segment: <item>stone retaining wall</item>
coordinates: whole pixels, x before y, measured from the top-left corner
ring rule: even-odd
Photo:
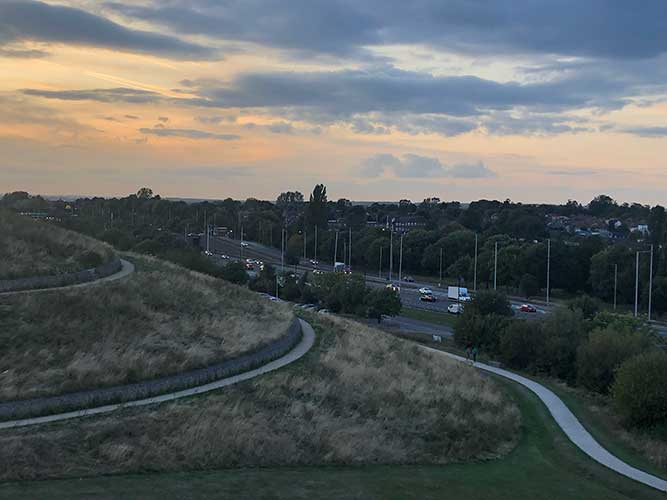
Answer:
[[[35,289],[60,287],[93,281],[109,276],[118,272],[122,269],[122,265],[121,261],[118,257],[114,257],[111,261],[100,266],[75,272],[65,273],[57,275],[39,276],[15,279],[11,280],[0,280],[0,293],[5,292],[11,292]]]
[[[294,348],[301,341],[302,333],[299,321],[295,317],[284,336],[270,344],[235,358],[206,367],[174,375],[127,385],[78,392],[56,396],[0,403],[0,421],[45,415],[60,412],[71,411],[125,401],[129,401],[198,386],[252,369],[267,363],[282,356]]]

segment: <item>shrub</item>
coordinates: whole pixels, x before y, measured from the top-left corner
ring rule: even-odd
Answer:
[[[576,379],[576,356],[578,347],[585,338],[586,332],[583,314],[579,309],[572,310],[565,308],[559,308],[543,321],[542,327],[544,338],[544,347],[542,353],[539,357],[540,369],[564,380],[572,384]]]
[[[474,309],[483,315],[489,315],[493,314],[501,316],[512,316],[513,314],[510,304],[505,294],[492,290],[478,291],[472,302],[466,308],[465,310]]]
[[[239,284],[246,284],[249,279],[248,275],[243,264],[239,262],[231,262],[222,267],[220,273],[220,277],[232,283]]]
[[[466,306],[462,315],[454,329],[454,339],[460,345],[472,344],[494,353],[498,352],[499,339],[504,329],[509,323],[509,316],[513,315],[509,301],[504,294],[491,290],[478,292],[474,299]]]
[[[667,423],[667,353],[659,350],[639,355],[623,363],[619,369],[614,383],[611,390],[614,404],[619,414],[627,425],[642,427],[650,427]]]
[[[577,354],[577,383],[590,390],[606,394],[613,382],[616,371],[624,361],[650,349],[652,344],[651,338],[645,331],[635,330],[627,327],[623,328],[609,326],[602,329],[597,329],[591,332],[587,341],[580,345]]]
[[[368,317],[376,319],[380,323],[383,315],[394,316],[398,315],[400,313],[402,306],[401,300],[399,294],[390,289],[384,288],[376,288],[368,293],[366,299]]]
[[[540,323],[536,322],[521,320],[513,320],[501,334],[500,339],[500,350],[501,360],[510,367],[517,369],[528,369],[532,370],[539,365],[539,358],[544,351],[544,337],[542,328]]]
[[[597,315],[601,308],[601,303],[599,300],[592,297],[588,295],[581,295],[576,298],[569,301],[568,305],[569,309],[574,310],[578,309],[582,312],[585,319],[592,319]]]

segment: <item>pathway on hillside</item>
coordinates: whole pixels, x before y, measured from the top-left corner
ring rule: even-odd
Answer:
[[[308,323],[300,319],[302,331],[302,339],[293,349],[281,357],[252,370],[199,386],[179,391],[143,399],[81,410],[39,417],[0,422],[0,430],[13,428],[30,426],[113,412],[125,408],[139,407],[176,400],[208,392],[241,382],[278,369],[287,365],[299,359],[308,352],[315,342],[315,332]]]
[[[121,270],[114,274],[92,281],[57,287],[23,290],[0,293],[0,297],[14,295],[47,292],[60,291],[96,285],[104,283],[116,281],[125,278],[134,272],[135,268],[134,264],[124,259],[120,259],[122,265]]]
[[[583,426],[563,402],[553,392],[541,385],[527,378],[506,370],[481,363],[475,363],[475,367],[517,382],[534,392],[545,405],[557,423],[571,441],[586,454],[601,464],[627,477],[667,493],[667,481],[642,471],[631,466],[617,458],[600,445]],[[442,354],[459,361],[466,362],[463,357],[446,352],[424,346],[420,347],[433,352]]]

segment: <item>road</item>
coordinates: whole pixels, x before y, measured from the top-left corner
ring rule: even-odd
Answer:
[[[447,307],[452,303],[447,296],[447,289],[435,287],[428,283],[412,282],[402,282],[400,292],[402,303],[409,307],[442,312],[447,312]],[[242,248],[239,240],[215,237],[212,241],[210,249],[217,254],[224,254],[233,259],[250,258],[270,263],[275,266],[281,266],[281,255],[280,250],[254,242],[247,241],[247,247]],[[537,313],[524,313],[518,310],[524,302],[514,300],[510,300],[511,305],[516,314],[527,318],[539,317],[547,313],[552,309],[542,306],[536,307]],[[319,268],[302,258],[298,265],[285,266],[285,268],[300,273],[306,271],[311,272]],[[376,276],[365,274],[366,285],[376,287],[385,286],[389,283],[388,279]],[[436,302],[425,302],[420,300],[421,293],[417,290],[422,287],[429,287],[436,298]],[[326,271],[332,271],[331,264],[320,263],[319,269]],[[397,279],[392,282],[397,283]]]

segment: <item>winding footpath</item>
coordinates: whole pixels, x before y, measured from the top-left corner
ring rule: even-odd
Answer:
[[[0,422],[0,430],[37,425],[101,414],[109,413],[126,408],[139,407],[172,401],[212,391],[260,376],[283,367],[299,359],[307,353],[313,345],[315,340],[315,333],[311,326],[305,321],[300,319],[302,334],[302,339],[293,349],[283,356],[255,369],[199,386],[157,396],[132,401],[63,413],[31,418]]]
[[[600,445],[583,426],[563,402],[553,392],[541,385],[527,378],[506,370],[477,362],[474,366],[482,370],[504,377],[520,384],[532,391],[545,405],[559,426],[571,441],[587,455],[597,462],[622,475],[661,491],[667,492],[667,481],[630,466],[613,455]],[[422,346],[426,350],[441,354],[462,362],[467,362],[463,357],[428,347]]]
[[[135,268],[134,264],[124,259],[120,259],[122,266],[121,270],[114,274],[92,281],[57,287],[43,288],[4,292],[0,293],[0,297],[14,295],[38,293],[46,292],[61,291],[83,287],[93,286],[123,279],[125,278],[134,272]]]

